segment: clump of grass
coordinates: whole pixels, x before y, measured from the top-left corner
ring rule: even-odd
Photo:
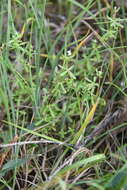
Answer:
[[[118,131],[116,138],[112,139],[108,137],[103,139],[100,137],[108,134],[112,135],[112,131],[119,128],[119,124],[111,129],[98,136],[97,140],[92,140],[89,145],[84,145],[85,139],[105,116],[107,112],[116,109],[116,103],[121,101],[126,95],[126,25],[126,11],[124,7],[115,8],[116,2],[112,1],[111,5],[106,1],[83,0],[79,1],[74,0],[60,1],[20,0],[14,1],[8,0],[8,2],[1,0],[0,5],[1,12],[0,17],[0,98],[0,126],[1,130],[0,137],[2,151],[0,157],[0,190],[9,189],[59,189],[102,189],[117,188],[116,179],[120,177],[119,189],[126,186],[126,171],[122,168],[126,168],[126,153],[124,152],[126,131],[122,132]],[[110,110],[108,106],[111,100],[113,108]],[[124,126],[125,122],[120,125]]]

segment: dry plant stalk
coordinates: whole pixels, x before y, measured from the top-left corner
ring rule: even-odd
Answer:
[[[84,142],[84,144],[87,144],[90,140],[94,139],[94,137],[98,136],[110,126],[111,127],[115,127],[113,126],[119,125],[126,121],[127,121],[127,97],[125,97],[124,100],[119,101],[119,102],[121,105],[116,111],[112,112],[113,111],[108,112],[104,118],[91,133],[89,136],[87,136]]]

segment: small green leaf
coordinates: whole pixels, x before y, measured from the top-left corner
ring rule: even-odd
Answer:
[[[25,164],[28,159],[26,158],[24,159],[16,159],[8,161],[3,167],[2,170],[6,170],[15,169],[13,168],[18,167],[24,164]]]
[[[19,167],[27,162],[28,158],[23,158],[25,159],[16,159],[8,161],[6,164],[5,163],[3,167],[0,171],[0,178],[4,177],[5,174],[9,171],[17,167]]]
[[[112,177],[112,178],[105,186],[106,190],[115,190],[113,189],[118,190],[125,190],[125,189],[127,185],[127,166],[118,171],[118,173]]]

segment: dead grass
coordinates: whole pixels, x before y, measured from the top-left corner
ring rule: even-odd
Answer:
[[[42,189],[59,190],[65,190],[100,189],[102,190],[126,188],[126,141],[127,101],[126,86],[127,82],[126,71],[126,42],[127,38],[126,17],[126,6],[122,5],[118,6],[118,1],[99,0],[95,1],[91,0],[44,1],[38,0],[34,1],[19,0],[6,2],[1,0],[0,5],[1,12],[0,17],[0,111],[0,190],[38,190]]]

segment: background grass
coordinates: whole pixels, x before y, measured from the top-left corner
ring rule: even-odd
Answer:
[[[125,117],[121,124],[116,121],[115,125],[110,124],[104,133],[100,134],[87,145],[83,144],[85,140],[97,126],[100,121],[104,118],[108,111],[112,113],[113,110],[117,110],[120,105],[126,107],[126,92],[127,76],[126,67],[126,42],[127,38],[126,21],[126,4],[122,4],[117,1],[85,0],[68,0],[64,1],[60,0],[53,1],[45,0],[0,0],[0,93],[0,139],[1,143],[0,148],[0,190],[9,189],[17,190],[46,189],[64,190],[67,189],[126,189],[126,130],[121,132],[121,128],[126,127],[126,114],[120,117]],[[112,137],[111,131],[116,131],[117,128],[117,133]],[[108,108],[111,101],[114,108]]]

